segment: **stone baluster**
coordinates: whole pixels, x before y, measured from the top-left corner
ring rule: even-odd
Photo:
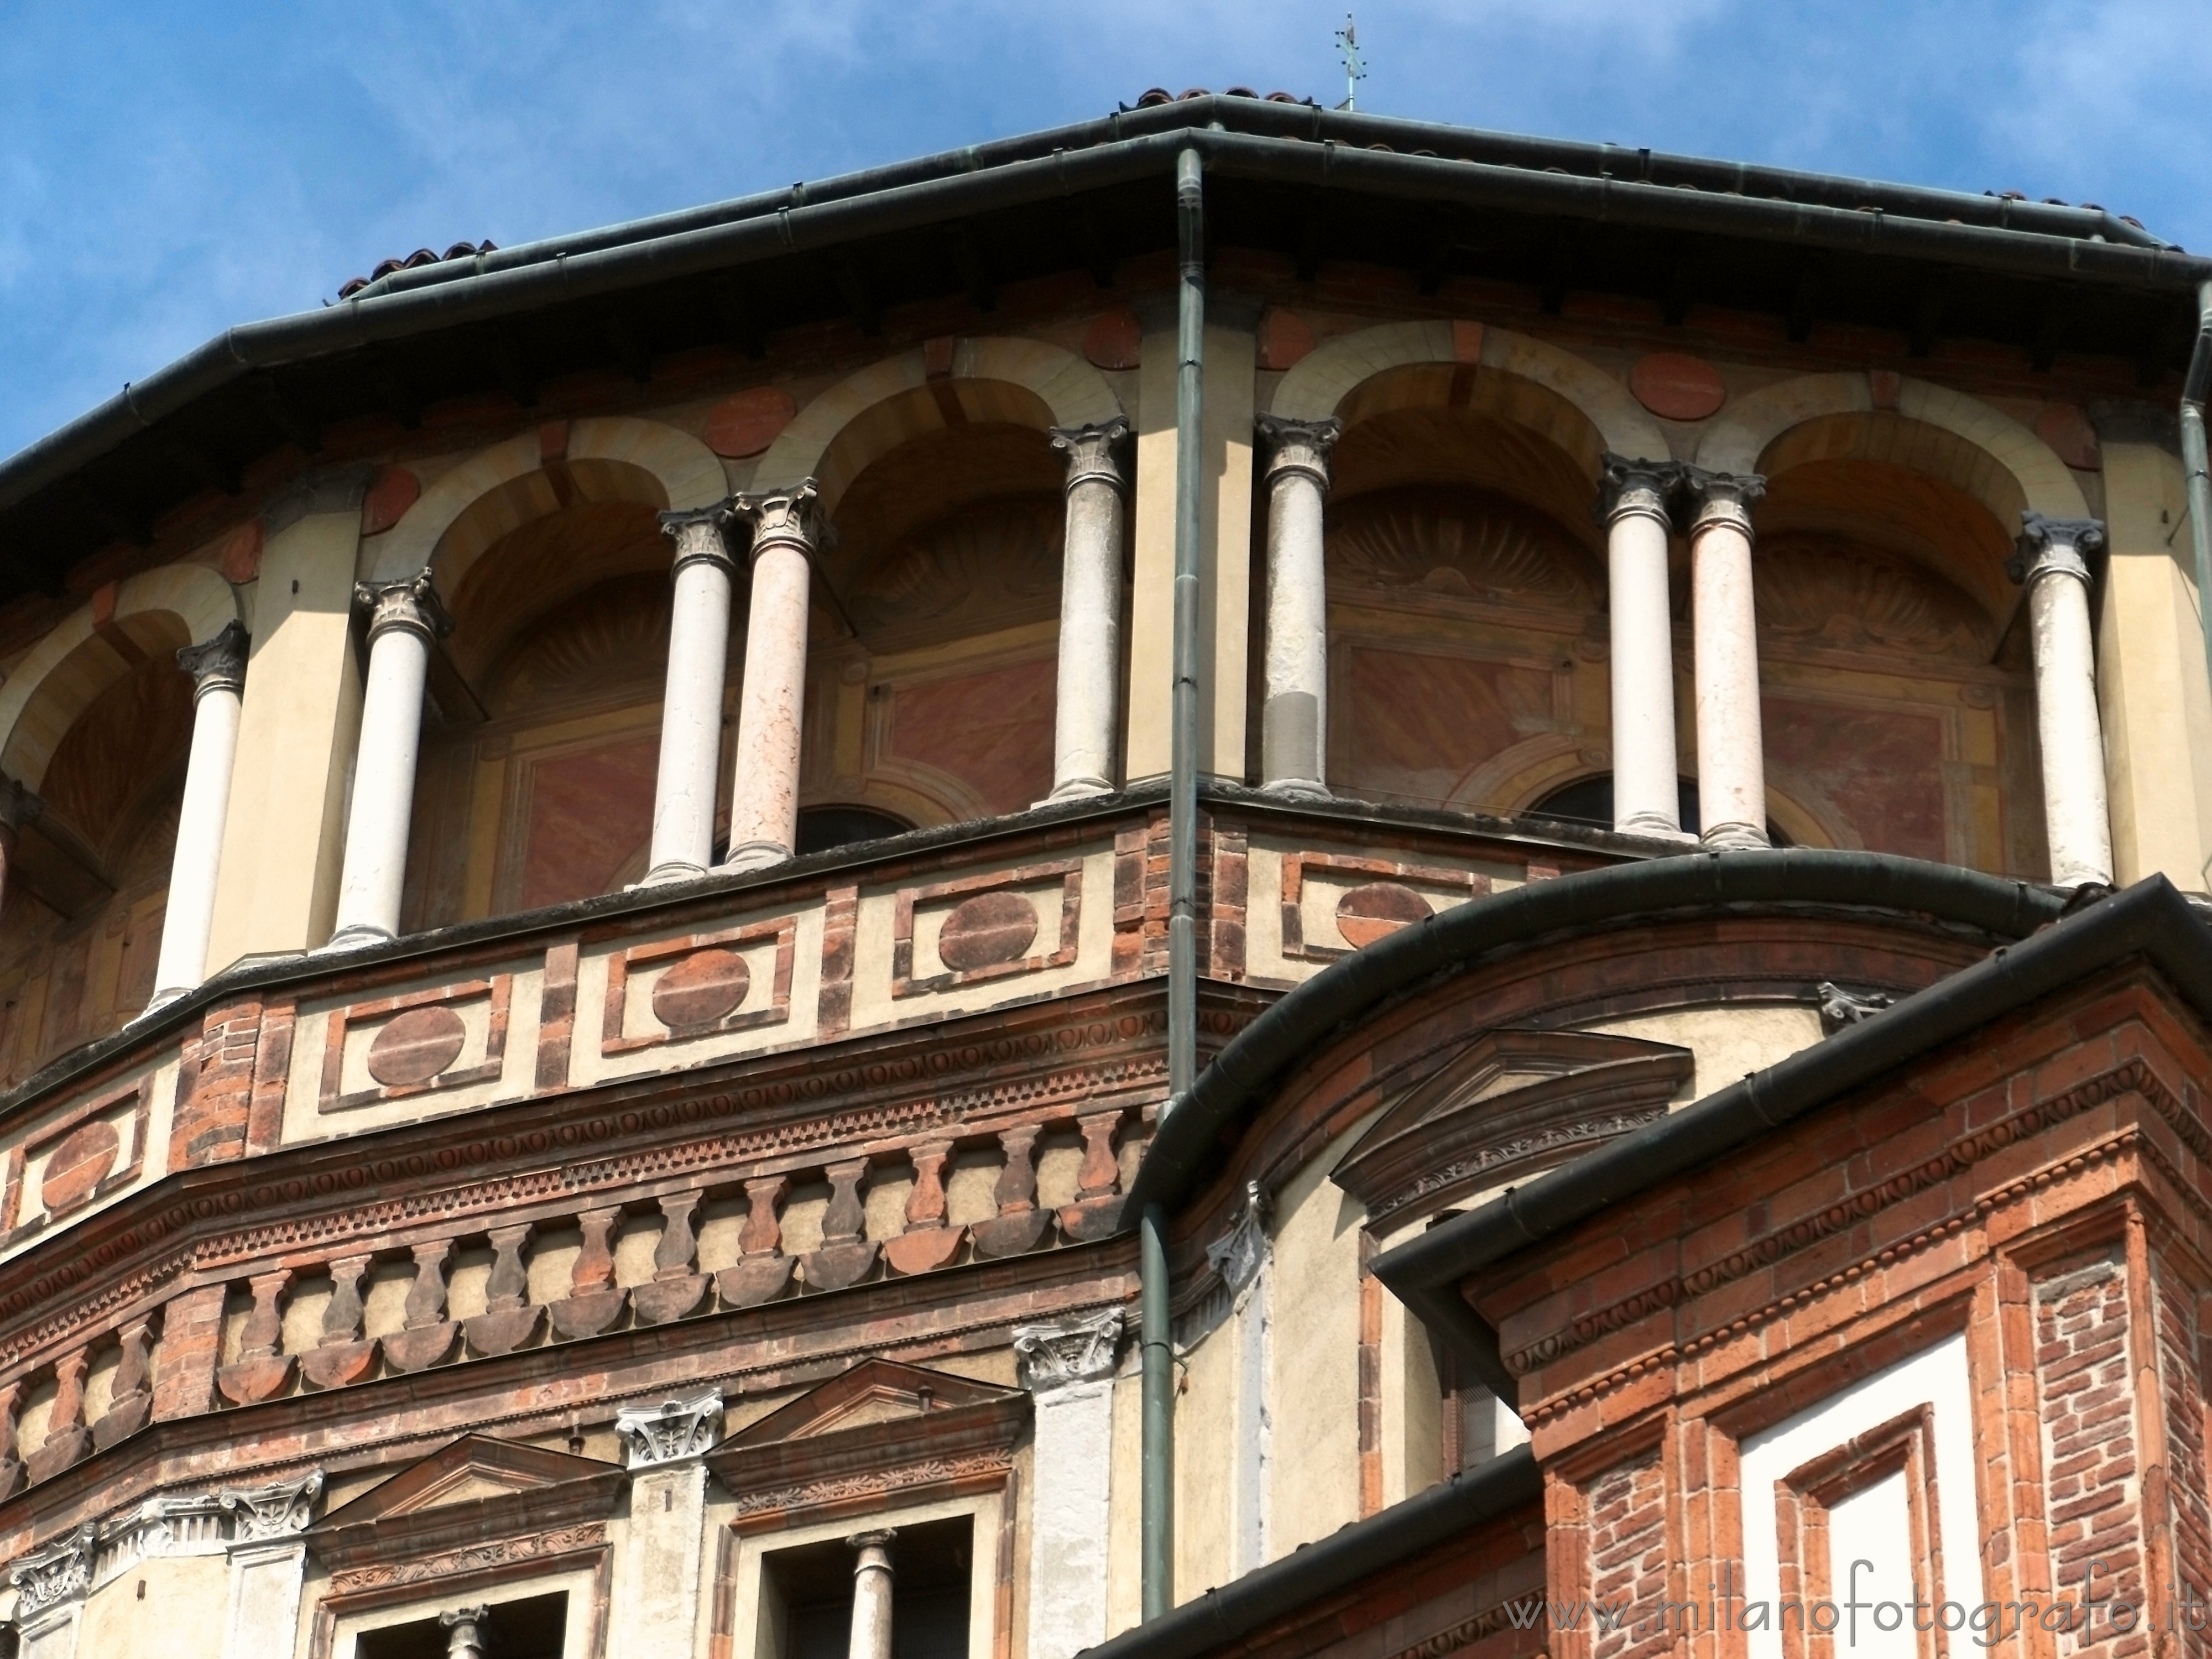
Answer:
[[[662,1196],[658,1201],[664,1218],[664,1228],[656,1247],[654,1279],[632,1287],[631,1302],[639,1324],[658,1324],[685,1317],[703,1304],[710,1287],[709,1278],[696,1269],[696,1242],[694,1218],[701,1196],[695,1191]]]
[[[830,1165],[824,1173],[832,1188],[832,1198],[823,1216],[821,1244],[805,1256],[802,1265],[805,1284],[810,1291],[841,1290],[856,1283],[872,1268],[878,1250],[875,1243],[865,1239],[866,1210],[859,1188],[868,1170],[868,1162],[864,1157]]]
[[[486,1282],[485,1310],[463,1322],[469,1347],[477,1354],[488,1357],[508,1353],[529,1342],[537,1334],[544,1310],[529,1303],[528,1273],[522,1256],[535,1233],[533,1224],[525,1223],[490,1229],[489,1237],[495,1260]]]
[[[84,1421],[85,1380],[89,1361],[89,1348],[79,1347],[64,1355],[55,1366],[57,1390],[50,1412],[45,1441],[25,1460],[28,1480],[34,1484],[48,1479],[81,1461],[92,1449],[92,1436]]]
[[[365,1378],[374,1364],[378,1346],[377,1340],[362,1336],[365,1312],[361,1286],[372,1265],[373,1256],[363,1254],[334,1259],[326,1267],[333,1285],[331,1297],[325,1306],[317,1346],[300,1355],[301,1370],[308,1381],[319,1389],[345,1386]]]
[[[852,1622],[848,1650],[848,1659],[890,1659],[893,1650],[893,1570],[889,1551],[896,1534],[890,1529],[858,1534],[845,1541],[855,1553]]]
[[[281,1268],[252,1277],[247,1284],[252,1304],[242,1330],[238,1359],[216,1371],[216,1386],[234,1405],[245,1406],[271,1399],[289,1387],[295,1364],[293,1358],[282,1352],[282,1302],[294,1281],[292,1270]]]
[[[204,973],[239,729],[249,641],[243,626],[234,620],[210,640],[177,651],[178,664],[194,678],[194,722],[183,799],[179,812],[155,977],[155,1005],[184,994],[200,983]]]
[[[12,884],[12,870],[16,858],[21,830],[40,817],[44,804],[40,798],[15,780],[0,775],[0,907],[4,907],[6,892]]]
[[[751,587],[738,715],[729,848],[723,868],[738,871],[763,868],[789,858],[795,846],[812,556],[817,543],[817,484],[810,478],[790,489],[733,497],[734,511],[751,525]]]
[[[1334,417],[1310,422],[1262,416],[1257,422],[1267,459],[1268,503],[1261,754],[1262,787],[1291,799],[1326,799],[1328,629],[1323,508],[1329,485],[1329,455],[1342,430]]]
[[[769,1300],[781,1294],[791,1279],[794,1261],[781,1250],[780,1207],[788,1190],[788,1177],[778,1175],[745,1181],[748,1212],[739,1236],[740,1261],[717,1274],[717,1290],[726,1306],[747,1308]]]
[[[120,1353],[106,1411],[91,1428],[94,1449],[104,1450],[139,1431],[150,1419],[152,1403],[151,1383],[151,1356],[159,1316],[158,1310],[126,1324],[120,1335]]]
[[[678,881],[702,876],[711,865],[733,568],[724,533],[731,515],[726,505],[659,515],[660,528],[675,544],[672,608],[653,827],[645,885]]]
[[[2027,587],[2047,836],[2052,883],[2062,887],[2112,884],[2112,863],[2103,738],[2096,690],[2094,648],[2088,608],[2089,559],[2104,551],[2106,532],[2099,520],[2056,520],[2029,510],[2022,514],[2023,528],[2010,574]]]
[[[963,1228],[947,1225],[947,1204],[942,1173],[952,1149],[951,1141],[938,1141],[918,1146],[908,1152],[916,1178],[906,1200],[903,1232],[884,1242],[883,1250],[891,1271],[903,1275],[926,1272],[946,1266],[957,1253],[965,1234]]]
[[[1625,834],[1671,838],[1681,836],[1675,716],[1672,618],[1668,587],[1669,496],[1680,482],[1680,468],[1671,462],[1638,460],[1607,453],[1595,511],[1607,539],[1614,829]]]
[[[0,1385],[0,1502],[13,1497],[24,1487],[27,1480],[26,1468],[18,1448],[17,1431],[23,1386],[21,1380]]]
[[[1716,848],[1768,846],[1750,511],[1764,495],[1765,480],[1755,475],[1732,476],[1686,468],[1683,471],[1693,508],[1691,532],[1698,775],[1703,844]]]
[[[1057,664],[1054,784],[1048,799],[1061,800],[1110,793],[1115,787],[1116,739],[1119,726],[1123,526],[1126,480],[1117,454],[1128,436],[1128,422],[1119,417],[1100,424],[1053,429],[1050,442],[1067,457],[1061,608]]]
[[[1042,1130],[1039,1125],[1019,1125],[1000,1131],[999,1137],[1005,1161],[994,1189],[998,1213],[993,1218],[973,1224],[969,1230],[979,1256],[994,1257],[1013,1255],[1035,1248],[1042,1239],[1052,1218],[1050,1212],[1037,1208],[1034,1147]]]
[[[459,1324],[447,1318],[447,1290],[446,1273],[452,1249],[451,1241],[440,1240],[412,1246],[416,1275],[403,1306],[403,1328],[383,1338],[384,1358],[397,1371],[411,1372],[438,1364],[451,1353],[459,1337]]]
[[[374,945],[398,934],[429,653],[433,643],[453,629],[427,570],[405,581],[356,584],[356,606],[368,610],[368,664],[337,906],[336,930],[328,949]]]
[[[577,1217],[582,1243],[571,1272],[570,1294],[549,1304],[548,1315],[554,1329],[563,1337],[580,1338],[596,1335],[613,1325],[624,1306],[627,1293],[617,1285],[611,1239],[623,1213],[617,1206],[586,1210]]]
[[[1121,1205],[1119,1164],[1115,1155],[1115,1139],[1124,1114],[1120,1107],[1078,1115],[1078,1127],[1085,1143],[1084,1158],[1079,1169],[1077,1200],[1058,1211],[1058,1219],[1064,1236],[1080,1243],[1109,1236],[1118,1227]]]

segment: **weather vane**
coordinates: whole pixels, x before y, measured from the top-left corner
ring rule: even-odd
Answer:
[[[1347,76],[1347,96],[1339,108],[1346,111],[1355,110],[1356,83],[1367,76],[1367,69],[1358,46],[1355,22],[1351,14],[1347,13],[1346,26],[1336,33],[1335,39]]]

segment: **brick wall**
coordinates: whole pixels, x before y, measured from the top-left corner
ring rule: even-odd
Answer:
[[[1593,1632],[1588,1650],[1593,1659],[1638,1659],[1673,1650],[1675,1633],[1659,1623],[1660,1605],[1669,1595],[1665,1486],[1659,1449],[1656,1446],[1641,1456],[1614,1466],[1585,1484],[1583,1505],[1589,1598],[1608,1607],[1628,1603],[1632,1618],[1616,1629]]]

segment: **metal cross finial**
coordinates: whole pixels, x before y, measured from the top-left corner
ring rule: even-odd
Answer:
[[[1336,33],[1335,39],[1347,77],[1347,97],[1338,107],[1348,112],[1355,109],[1356,83],[1367,76],[1367,69],[1358,46],[1354,18],[1347,12],[1346,26]]]

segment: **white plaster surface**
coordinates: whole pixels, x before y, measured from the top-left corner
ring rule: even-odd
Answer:
[[[1027,1620],[1026,1659],[1067,1659],[1107,1636],[1108,1560],[1113,1429],[1113,1380],[1105,1376],[1041,1391],[1036,1397]]]

